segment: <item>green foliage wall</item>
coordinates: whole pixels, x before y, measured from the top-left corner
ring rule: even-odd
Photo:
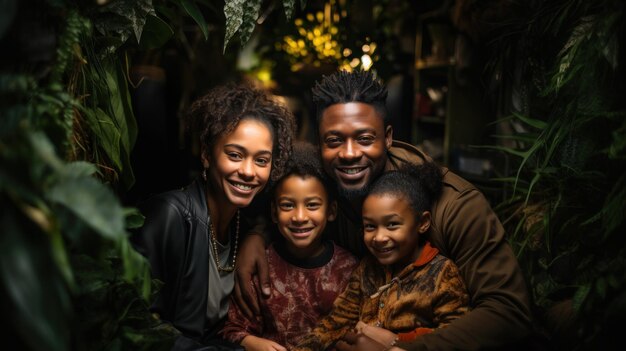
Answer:
[[[560,1],[533,1],[511,5],[510,11],[501,8],[498,13],[511,15],[500,19],[490,43],[492,77],[499,77],[497,91],[511,98],[505,110],[513,114],[502,121],[512,133],[500,136],[501,143],[494,147],[510,155],[513,173],[510,178],[505,179],[511,196],[497,209],[511,235],[509,239],[518,257],[532,293],[539,331],[545,334],[555,348],[576,349],[600,349],[611,347],[620,341],[619,321],[626,312],[626,221],[626,106],[624,101],[626,70],[624,58],[626,27],[623,2],[610,0],[583,1],[564,0]]]
[[[208,35],[206,13],[219,12],[227,21],[213,24],[227,27],[224,49],[232,37],[238,34],[242,43],[251,35],[263,0],[217,2],[201,0],[132,0],[92,1],[36,0],[26,1],[11,0],[0,2],[0,37],[3,53],[0,63],[0,213],[0,302],[3,312],[1,332],[5,340],[21,350],[115,350],[124,349],[149,350],[168,349],[177,332],[153,317],[147,309],[159,282],[152,281],[146,260],[130,247],[128,230],[142,225],[143,218],[135,209],[123,207],[117,195],[133,186],[134,178],[129,157],[137,135],[129,91],[127,50],[157,49],[182,30],[176,27],[190,18],[206,39]],[[283,5],[288,16],[294,11],[295,0],[284,0]]]

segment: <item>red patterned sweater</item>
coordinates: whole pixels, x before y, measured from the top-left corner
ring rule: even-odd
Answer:
[[[261,313],[257,320],[249,320],[235,303],[231,301],[227,321],[220,334],[226,339],[238,345],[249,334],[272,340],[291,350],[316,324],[319,319],[329,313],[337,296],[343,291],[353,270],[358,264],[357,259],[348,252],[331,242],[327,242],[325,252],[313,259],[301,260],[292,257],[279,245],[271,245],[266,251],[269,267],[270,278],[273,288],[271,297],[267,299],[260,299]],[[258,298],[260,292],[257,278],[252,282]]]

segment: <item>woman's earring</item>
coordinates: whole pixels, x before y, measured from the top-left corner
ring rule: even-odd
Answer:
[[[202,177],[205,182],[207,181],[207,168],[204,168],[202,173]]]

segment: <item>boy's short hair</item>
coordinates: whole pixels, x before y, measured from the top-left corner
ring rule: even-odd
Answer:
[[[420,213],[426,211],[430,211],[435,200],[440,196],[442,189],[442,173],[440,167],[433,162],[427,162],[421,165],[415,165],[408,163],[404,164],[400,169],[384,173],[371,186],[368,196],[377,195],[390,195],[406,199],[409,203],[412,209]]]
[[[328,177],[322,168],[321,159],[318,148],[308,142],[300,141],[296,141],[293,145],[292,152],[284,168],[283,175],[273,185],[271,191],[272,196],[274,196],[277,188],[287,177],[295,175],[304,178],[313,177],[319,180],[324,187],[330,204],[336,197],[335,191]]]

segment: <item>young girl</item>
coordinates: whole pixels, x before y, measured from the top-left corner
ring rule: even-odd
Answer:
[[[200,133],[200,145],[203,170],[202,177],[183,189],[160,194],[147,201],[141,208],[146,217],[145,224],[133,239],[136,249],[148,258],[152,271],[152,276],[164,283],[151,309],[162,320],[182,333],[174,345],[174,350],[188,350],[203,349],[218,342],[215,337],[228,311],[228,298],[234,286],[233,272],[238,255],[238,245],[240,241],[240,220],[239,209],[248,206],[270,179],[279,177],[290,150],[294,126],[292,115],[287,109],[273,101],[266,93],[245,85],[237,86],[229,85],[212,90],[193,104],[189,115],[191,129]]]
[[[363,219],[364,241],[371,255],[365,257],[352,275],[346,289],[336,300],[331,313],[320,321],[311,334],[304,338],[295,350],[323,350],[355,329],[379,341],[384,349],[411,340],[445,326],[468,311],[468,294],[456,266],[448,259],[438,254],[438,250],[432,247],[425,238],[430,226],[430,210],[433,200],[438,198],[441,188],[441,172],[435,164],[427,163],[420,166],[408,166],[398,171],[392,171],[384,174],[373,184],[363,204],[362,215]]]
[[[222,333],[225,339],[242,345],[247,351],[264,350],[291,350],[303,336],[311,330],[320,317],[325,315],[331,310],[334,300],[344,288],[351,273],[358,263],[356,259],[346,251],[325,238],[323,234],[327,221],[334,219],[337,208],[321,166],[317,149],[309,144],[296,144],[284,175],[274,187],[271,209],[273,220],[276,224],[281,237],[267,248],[270,278],[274,287],[273,293],[269,299],[258,299],[261,306],[261,316],[256,319],[250,319],[232,302],[230,306],[228,319]],[[253,281],[254,291],[260,296],[258,281]]]

